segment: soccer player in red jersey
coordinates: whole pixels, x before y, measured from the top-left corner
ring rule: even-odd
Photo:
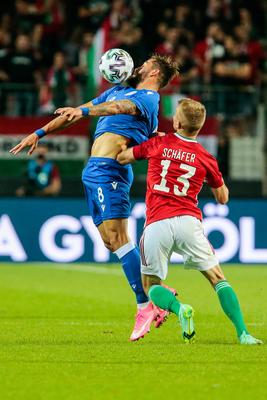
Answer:
[[[147,192],[146,199],[147,215],[145,227],[140,243],[142,266],[143,285],[150,299],[156,306],[176,314],[181,322],[184,341],[193,341],[195,334],[193,319],[194,309],[189,305],[181,304],[169,290],[161,285],[161,281],[166,278],[169,258],[174,251],[183,256],[185,267],[199,270],[209,281],[215,289],[224,312],[234,325],[241,344],[259,344],[263,342],[250,335],[244,322],[237,296],[225,277],[212,247],[203,231],[201,210],[197,207],[198,202],[197,197],[205,180],[209,184],[216,199],[219,203],[224,204],[228,202],[228,191],[218,167],[216,159],[203,148],[196,140],[198,134],[204,123],[206,115],[205,107],[200,103],[191,99],[184,99],[179,102],[173,121],[175,133],[155,137],[146,142],[121,152],[118,157],[118,161],[123,164],[142,159],[148,159]]]

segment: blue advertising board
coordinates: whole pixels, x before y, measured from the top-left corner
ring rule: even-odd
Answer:
[[[105,248],[97,230],[93,223],[83,199],[0,199],[0,261],[12,261],[16,262],[37,261],[70,262],[113,262],[117,261],[116,257]],[[226,205],[218,205],[211,201],[200,201],[200,207],[203,212],[203,220],[205,232],[214,247],[219,258],[220,262],[249,263],[267,263],[267,237],[266,233],[267,219],[267,202],[263,200],[232,200]],[[134,242],[138,243],[144,225],[145,205],[142,201],[132,201],[132,212],[129,222],[129,233]],[[181,262],[181,257],[175,254],[172,258],[172,262]]]

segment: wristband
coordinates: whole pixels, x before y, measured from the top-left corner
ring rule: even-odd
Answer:
[[[44,136],[46,135],[46,131],[42,128],[38,129],[35,131],[35,133],[39,138],[45,137]]]
[[[89,115],[89,109],[90,111],[89,107],[80,107],[80,109],[82,112],[82,116],[84,116],[85,117]]]

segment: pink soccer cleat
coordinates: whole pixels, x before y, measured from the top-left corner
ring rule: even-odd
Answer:
[[[135,341],[140,339],[141,338],[150,331],[150,327],[153,321],[156,320],[157,316],[158,316],[156,308],[154,307],[152,303],[149,303],[146,308],[138,310],[136,316],[136,320],[134,328],[132,333],[130,337],[130,341]]]
[[[158,315],[155,320],[154,324],[155,328],[159,328],[167,319],[170,313],[169,312],[169,311],[161,309],[155,306],[156,310],[156,312]],[[177,296],[178,294],[176,290],[176,289],[170,287],[162,283],[161,282],[161,286],[165,287],[167,289],[172,292],[174,296]]]

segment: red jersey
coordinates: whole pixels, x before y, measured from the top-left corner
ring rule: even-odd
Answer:
[[[156,221],[182,215],[188,215],[193,216],[201,220],[203,215],[198,207],[198,201],[197,197],[205,180],[212,188],[221,187],[224,183],[223,179],[216,160],[212,155],[205,150],[203,146],[196,141],[182,136],[177,133],[171,133],[161,137],[157,136],[137,146],[133,147],[133,153],[136,160],[141,159],[148,159],[147,190],[146,198],[147,216],[146,225]]]

